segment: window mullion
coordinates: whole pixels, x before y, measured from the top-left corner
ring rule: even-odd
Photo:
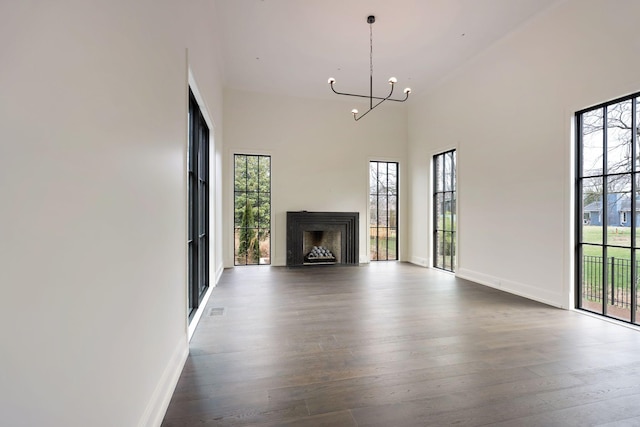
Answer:
[[[632,98],[631,119],[631,163],[631,200],[630,213],[631,217],[629,221],[631,229],[631,274],[630,291],[631,299],[630,308],[631,312],[630,321],[635,324],[637,320],[637,273],[636,240],[636,227],[637,185],[636,181],[637,149],[636,145],[637,141],[637,97]]]

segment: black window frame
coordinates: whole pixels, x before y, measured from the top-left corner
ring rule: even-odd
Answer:
[[[400,245],[399,232],[399,203],[400,167],[399,162],[395,161],[386,161],[370,160],[369,165],[369,227],[369,239],[370,261],[395,261],[399,260]],[[390,231],[395,232],[395,257],[389,257],[389,241],[388,237]],[[389,176],[389,165],[395,165],[395,186],[390,185]],[[386,180],[382,184],[379,179],[381,165],[385,165],[386,171]],[[384,251],[381,251],[381,242],[379,238],[381,234],[380,230],[384,230],[385,240]],[[373,184],[372,165],[376,164],[376,178],[375,187]],[[372,249],[374,237],[375,239],[375,258]],[[392,197],[396,203],[392,205],[389,201]],[[386,213],[382,219],[382,226],[380,212]],[[383,204],[387,207],[381,211],[380,205]],[[375,222],[374,224],[373,211],[375,205]],[[391,218],[391,212],[395,212],[395,218]],[[385,254],[385,258],[379,257],[382,252]],[[389,208],[393,205],[393,209]]]
[[[640,193],[640,170],[638,130],[640,113],[640,91],[577,111],[574,117],[576,153],[575,162],[575,263],[574,268],[575,272],[574,299],[575,308],[622,322],[638,325],[637,311],[638,307],[638,253],[640,249],[637,238],[638,214],[637,207],[640,207]],[[630,211],[631,215],[628,219],[630,232],[630,241],[629,246],[610,244],[608,237],[609,209],[601,209],[597,219],[602,228],[601,243],[585,241],[584,231],[584,186],[587,179],[602,179],[601,204],[608,206],[610,192],[614,194],[620,190],[610,191],[607,184],[611,178],[623,178],[624,175],[629,175]],[[631,138],[630,167],[627,172],[617,172],[609,173],[609,162],[608,158],[609,144],[608,132],[609,126],[609,107],[624,103],[631,102],[630,121]],[[608,257],[608,252],[618,248],[629,250],[629,314],[629,320],[611,314],[608,302],[613,306],[614,279],[609,290],[609,278],[616,278],[615,273],[611,269],[616,266],[620,266],[613,257]],[[602,166],[601,173],[585,173],[583,169],[585,152],[583,131],[585,114],[593,112],[602,109]],[[600,300],[600,312],[585,307],[583,296],[590,297],[588,289],[585,293],[583,277],[585,273],[585,263],[589,262],[584,253],[585,246],[601,248],[601,259],[595,271],[600,277],[600,295],[592,295]]]
[[[187,164],[188,221],[188,263],[188,319],[191,320],[199,307],[209,287],[209,268],[210,250],[209,227],[209,172],[210,168],[209,153],[210,148],[209,143],[210,130],[194,95],[191,89],[189,89],[189,104]]]
[[[457,156],[456,149],[452,149],[433,156],[433,196],[432,200],[433,212],[433,267],[450,272],[455,272],[457,261]],[[439,165],[446,165],[447,156],[449,156],[451,166],[451,170],[448,178],[446,171],[439,173]],[[440,222],[439,213],[441,208],[445,213],[446,203],[449,202],[449,217],[448,228],[445,214],[443,213],[442,223]],[[447,255],[446,246],[447,236],[449,241],[449,254]],[[446,268],[447,264],[447,256],[449,257],[448,264],[450,268]]]
[[[233,153],[234,172],[233,187],[234,199],[233,205],[234,211],[234,266],[271,265],[272,254],[271,243],[271,195],[272,189],[271,174],[272,156],[263,154],[257,154]],[[258,263],[249,262],[249,253],[245,254],[245,263],[238,262],[239,259],[238,248],[235,243],[237,233],[241,233],[243,229],[247,231],[250,229],[254,230],[259,239],[261,235],[267,235],[269,243],[269,255],[268,262],[262,262],[262,258],[258,257]],[[259,211],[258,218],[254,217],[255,227],[245,227],[239,226],[235,213],[237,209],[238,194],[245,194],[245,200],[249,201],[249,194],[255,196],[256,204],[256,210],[267,198],[269,209],[265,216],[265,220],[261,220]],[[245,178],[245,185],[244,189],[236,188],[236,178],[237,172],[236,168],[237,162],[237,157],[245,157],[245,171],[248,171],[248,163],[249,157],[253,157],[257,158],[258,166],[258,175],[257,186],[255,190],[249,190],[249,180]],[[269,179],[268,186],[268,191],[262,191],[263,185],[261,185],[260,176],[260,169],[261,159],[268,159],[268,170],[267,175]]]

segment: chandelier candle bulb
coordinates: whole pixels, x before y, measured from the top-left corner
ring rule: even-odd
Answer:
[[[404,90],[405,97],[402,99],[394,99],[392,96],[397,79],[394,77],[389,78],[388,82],[391,86],[391,89],[386,97],[373,96],[373,62],[372,55],[373,49],[372,24],[376,21],[375,16],[371,15],[367,17],[367,22],[370,26],[370,91],[369,95],[363,95],[339,92],[334,88],[335,78],[328,78],[328,83],[335,94],[369,99],[369,109],[358,117],[358,110],[354,109],[351,111],[355,120],[358,121],[375,108],[385,101],[406,102],[412,89],[406,88]],[[374,105],[374,98],[377,101]]]

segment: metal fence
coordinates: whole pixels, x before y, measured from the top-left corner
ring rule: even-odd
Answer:
[[[632,303],[631,294],[631,260],[612,257],[607,257],[607,283],[604,291],[607,304],[623,308],[630,308]],[[582,270],[583,277],[582,284],[582,297],[590,301],[598,302],[602,302],[603,294],[603,258],[596,256],[584,256]],[[640,262],[636,262],[635,271],[640,272],[639,266]]]

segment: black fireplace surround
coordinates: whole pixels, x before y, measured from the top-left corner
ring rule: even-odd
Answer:
[[[286,266],[291,267],[303,266],[305,265],[304,240],[304,232],[317,232],[324,231],[340,233],[340,257],[336,260],[336,264],[345,265],[359,265],[359,212],[319,212],[297,211],[295,212],[287,212],[287,248]]]

